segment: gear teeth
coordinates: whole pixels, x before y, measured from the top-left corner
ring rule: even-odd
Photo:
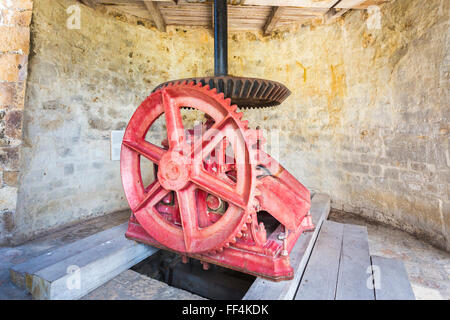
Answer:
[[[165,84],[165,87],[161,87],[159,90],[167,87],[171,87],[179,85],[183,86],[199,87],[217,100],[235,117],[237,123],[238,122],[243,130],[243,135],[249,154],[251,161],[251,168],[253,176],[256,177],[257,173],[255,168],[257,162],[252,160],[256,159],[257,154],[253,148],[257,143],[257,142],[262,140],[262,131],[255,129],[249,129],[249,120],[242,121],[243,115],[241,111],[237,112],[238,108],[236,104],[231,105],[231,98],[224,98],[224,93],[217,93],[217,88],[210,89],[209,84],[202,85],[200,81],[196,82],[192,81],[179,81],[175,84],[172,82]],[[261,195],[261,191],[257,189],[259,182],[255,177],[254,191],[250,202],[254,207],[250,206],[245,212],[249,215],[243,219],[242,225],[238,232],[228,238],[220,245],[206,252],[209,254],[214,255],[223,252],[224,249],[229,247],[237,242],[237,238],[242,238],[244,234],[249,228],[248,224],[253,223],[253,214],[259,206],[259,201],[254,197]]]

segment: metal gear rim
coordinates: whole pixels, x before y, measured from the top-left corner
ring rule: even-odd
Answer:
[[[242,108],[261,108],[277,106],[283,102],[292,92],[283,84],[275,81],[263,79],[246,77],[226,76],[213,76],[211,77],[198,77],[175,80],[165,82],[157,86],[153,91],[154,92],[170,85],[171,84],[186,82],[201,83],[203,87],[207,85],[212,89],[216,89],[218,93],[223,93],[225,98],[231,98],[231,104],[235,104]]]

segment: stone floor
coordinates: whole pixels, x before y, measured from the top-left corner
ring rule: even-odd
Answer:
[[[404,262],[415,295],[417,300],[436,299],[450,300],[450,254],[435,247],[417,238],[395,228],[366,220],[356,215],[346,213],[334,212],[330,212],[329,219],[339,222],[367,226],[368,230],[370,254],[375,255],[399,259]]]
[[[143,275],[131,270],[127,270],[105,284],[85,296],[82,300],[206,300],[206,299],[183,290],[169,286],[165,283]]]
[[[450,299],[450,254],[436,248],[425,242],[399,230],[365,220],[355,215],[332,212],[329,220],[367,226],[369,235],[370,255],[378,255],[402,260],[405,264],[413,289],[417,299]],[[9,280],[9,268],[13,265],[23,262],[52,248],[66,244],[93,234],[124,222],[129,218],[129,212],[124,211],[93,219],[71,227],[60,230],[15,248],[0,248],[0,300],[9,299],[31,299],[30,295],[14,286]],[[172,299],[201,299],[201,298],[185,291],[171,288],[165,284],[132,271],[126,271],[85,297],[85,299],[145,299],[158,297],[162,299],[169,297],[165,294],[170,294]]]

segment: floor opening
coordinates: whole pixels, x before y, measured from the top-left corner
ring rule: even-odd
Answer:
[[[193,259],[189,259],[188,264],[182,264],[180,255],[164,250],[160,251],[130,269],[142,274],[166,283],[170,286],[185,290],[208,299],[219,300],[242,299],[256,278],[256,277],[243,273],[219,266],[211,264],[209,270],[203,270],[202,265],[199,260]]]

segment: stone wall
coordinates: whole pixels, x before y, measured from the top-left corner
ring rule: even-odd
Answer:
[[[263,77],[285,83],[294,92],[279,108],[268,110],[246,110],[245,116],[253,127],[261,124],[269,137],[268,151],[276,154],[282,164],[307,186],[331,194],[333,209],[357,213],[395,226],[427,238],[442,248],[450,249],[449,188],[450,166],[449,143],[449,2],[442,0],[395,0],[381,7],[379,21],[365,11],[351,12],[333,24],[304,27],[290,33],[277,33],[268,38],[254,32],[229,34],[230,74]],[[45,231],[89,217],[127,208],[120,181],[119,162],[110,161],[109,138],[111,129],[123,129],[135,109],[157,84],[170,79],[213,74],[213,39],[210,30],[168,27],[168,33],[161,33],[138,20],[81,7],[81,29],[67,29],[67,8],[76,2],[69,0],[35,0],[32,30],[32,51],[29,65],[19,199],[14,221],[16,242]]]
[[[0,243],[8,242],[11,238],[14,225],[13,221],[16,208],[18,185],[20,148],[22,141],[22,124],[26,76],[30,37],[30,24],[32,12],[32,0],[0,0]]]

